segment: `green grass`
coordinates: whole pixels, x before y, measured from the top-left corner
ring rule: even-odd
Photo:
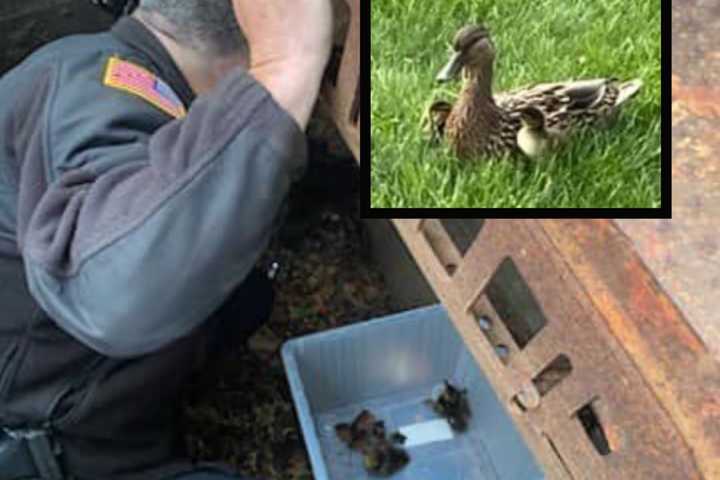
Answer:
[[[372,198],[372,208],[501,208],[657,208],[660,204],[660,1],[656,0],[497,0],[372,0],[371,106]],[[446,147],[429,147],[420,126],[423,111],[434,98],[455,99],[460,83],[440,87],[432,80],[447,58],[450,39],[460,26],[470,23],[484,23],[490,28],[497,50],[494,85],[497,92],[532,83],[611,76],[623,79],[642,78],[643,90],[623,108],[617,122],[610,129],[587,131],[575,136],[565,148],[534,163],[507,159],[478,159],[467,163],[456,160]]]

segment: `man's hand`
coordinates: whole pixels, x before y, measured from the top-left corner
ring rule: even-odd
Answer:
[[[272,93],[275,100],[293,116],[302,128],[306,127],[318,94],[323,73],[329,57],[333,39],[333,13],[331,0],[232,0],[238,22],[248,41],[250,48],[250,73]]]

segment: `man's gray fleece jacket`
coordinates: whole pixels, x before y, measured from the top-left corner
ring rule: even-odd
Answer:
[[[249,74],[237,69],[211,93],[194,99],[189,85],[157,39],[138,21],[125,17],[110,32],[65,38],[41,49],[0,79],[0,428],[47,428],[62,448],[62,465],[78,479],[156,479],[195,468],[177,455],[175,415],[178,393],[191,367],[204,322],[243,280],[266,246],[292,181],[302,173],[306,160],[305,137],[295,122]],[[158,96],[181,101],[188,112],[184,118],[175,118],[139,95],[104,84],[110,58],[140,66],[158,78]]]

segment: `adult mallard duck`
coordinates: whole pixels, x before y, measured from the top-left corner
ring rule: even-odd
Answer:
[[[613,78],[608,78],[540,84],[495,95],[492,94],[492,76],[496,51],[488,30],[483,26],[471,25],[458,30],[453,42],[453,53],[449,61],[436,77],[439,82],[448,81],[463,73],[464,85],[457,100],[449,113],[439,116],[443,123],[433,131],[441,129],[457,155],[462,158],[511,153],[520,151],[531,157],[536,156],[557,144],[572,131],[582,126],[602,124],[614,114],[620,106],[637,92],[643,83],[639,80],[620,82]],[[433,103],[446,108],[442,101]]]

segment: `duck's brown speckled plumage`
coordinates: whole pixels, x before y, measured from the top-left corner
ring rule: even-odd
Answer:
[[[472,158],[486,156],[495,156],[522,151],[530,156],[528,150],[522,150],[518,144],[518,133],[525,127],[522,112],[528,108],[543,113],[545,131],[532,130],[526,138],[532,138],[536,132],[544,136],[565,137],[569,131],[582,127],[598,124],[611,117],[620,105],[637,92],[641,84],[639,80],[622,83],[613,78],[572,81],[533,85],[494,95],[492,93],[492,81],[495,50],[488,31],[482,26],[470,26],[462,28],[455,37],[453,58],[437,78],[445,80],[462,68],[465,80],[460,94],[450,112],[441,117],[443,125],[434,129],[443,132],[447,141],[459,158]],[[448,105],[441,101],[431,105],[431,114],[436,105]]]
[[[483,87],[477,82],[467,81],[446,121],[445,130],[446,138],[458,157],[463,158],[482,155],[499,155],[516,150],[517,146],[515,138],[520,126],[520,118],[495,104],[489,91],[483,91]]]

